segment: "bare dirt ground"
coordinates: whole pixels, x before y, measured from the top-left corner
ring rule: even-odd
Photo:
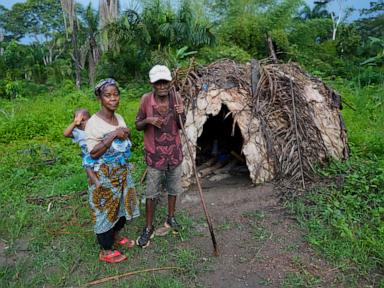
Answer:
[[[213,257],[212,269],[199,275],[199,281],[206,287],[343,287],[337,276],[339,271],[325,262],[320,256],[315,254],[304,240],[304,235],[294,219],[280,203],[271,183],[258,186],[252,185],[248,177],[233,176],[218,182],[203,181],[202,185],[209,212],[212,218],[220,253],[220,257]],[[188,211],[193,218],[198,219],[202,223],[203,212],[196,186],[181,196],[179,207]],[[202,251],[202,255],[212,255],[213,248],[207,225],[201,224],[202,227],[193,227],[198,231],[202,232],[201,237],[196,237],[189,242],[193,247]]]

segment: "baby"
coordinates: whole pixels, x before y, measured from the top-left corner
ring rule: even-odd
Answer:
[[[101,185],[95,173],[92,168],[92,159],[89,154],[86,144],[86,136],[84,131],[86,123],[90,118],[90,113],[85,109],[82,108],[75,111],[74,116],[73,122],[69,124],[69,125],[64,131],[64,136],[72,139],[74,143],[78,143],[81,149],[82,162],[82,166],[86,169],[86,172],[88,177],[88,181],[90,185],[95,184],[97,188]]]

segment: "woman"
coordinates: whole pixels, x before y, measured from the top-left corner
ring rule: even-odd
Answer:
[[[123,245],[129,248],[135,246],[135,241],[127,238],[119,236],[119,232],[123,227],[126,221],[139,216],[139,211],[136,193],[133,183],[128,160],[130,153],[131,142],[129,141],[130,131],[126,126],[123,118],[115,112],[118,107],[120,98],[120,92],[116,82],[112,79],[107,79],[99,82],[95,88],[95,94],[101,105],[101,109],[87,121],[85,130],[87,137],[87,147],[91,157],[95,159],[96,163],[93,168],[100,183],[100,187],[96,188],[96,184],[89,187],[89,200],[92,211],[94,223],[94,230],[101,248],[99,255],[99,260],[111,263],[117,263],[127,259],[127,257],[117,250],[112,250],[112,246]]]

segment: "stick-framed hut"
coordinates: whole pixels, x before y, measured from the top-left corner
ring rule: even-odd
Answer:
[[[185,127],[188,139],[182,138],[183,143],[188,140],[193,151],[191,159],[185,144],[184,149],[183,174],[184,186],[190,185],[193,180],[192,162],[204,147],[199,147],[199,141],[209,120],[221,114],[222,119],[232,118],[232,126],[230,134],[221,130],[220,125],[212,128],[208,134],[212,134],[212,139],[223,132],[225,137],[240,137],[239,152],[243,156],[249,171],[249,175],[253,183],[261,183],[277,177],[292,182],[304,184],[306,180],[310,178],[316,164],[326,162],[329,158],[348,159],[348,150],[346,130],[340,113],[341,97],[319,79],[306,73],[296,64],[269,64],[261,65],[256,61],[242,65],[224,59],[199,69],[191,68],[186,71],[176,73],[176,87],[184,98],[187,116]]]

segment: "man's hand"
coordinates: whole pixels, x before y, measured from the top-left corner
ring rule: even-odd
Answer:
[[[157,127],[157,128],[161,128],[162,124],[163,124],[163,120],[159,117],[147,117],[146,120],[147,124],[150,124]]]
[[[174,106],[177,114],[180,114],[184,113],[184,105],[180,104],[177,104]]]

